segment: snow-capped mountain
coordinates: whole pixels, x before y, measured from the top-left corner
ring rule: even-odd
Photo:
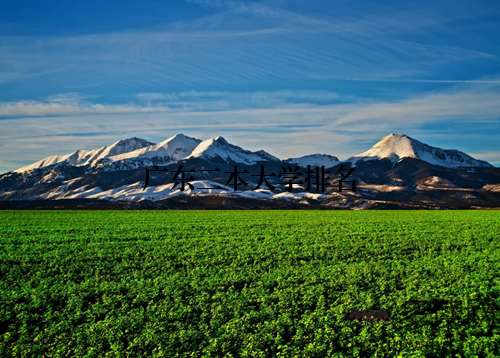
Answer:
[[[259,161],[280,161],[280,159],[271,155],[268,153],[262,150],[256,152],[252,152],[235,145],[228,143],[223,137],[219,136],[218,137],[201,142],[186,159],[187,160],[193,158],[201,158],[207,160],[220,159],[248,165],[254,164]]]
[[[190,155],[193,151],[202,141],[198,139],[186,136],[182,134],[178,134],[161,142],[129,152],[107,158],[100,163],[101,167],[108,171],[127,170],[148,167],[155,165],[167,165],[183,159]]]
[[[332,167],[339,164],[339,159],[335,156],[324,154],[311,154],[313,155],[308,155],[296,158],[291,158],[284,160],[284,162],[297,165],[305,168],[309,165],[316,167],[317,166],[319,167],[324,166],[327,168]]]
[[[154,144],[146,147],[122,154],[110,157],[110,161],[117,161],[141,157],[151,158],[156,157],[169,157],[173,160],[179,160],[186,157],[202,142],[201,140],[186,136],[182,134],[178,134],[157,144]]]
[[[91,165],[102,159],[126,153],[155,144],[153,143],[141,138],[133,137],[126,139],[120,140],[109,146],[100,147],[90,150],[79,150],[67,155],[56,155],[45,158],[35,163],[25,166],[14,171],[15,172],[20,173],[27,172],[32,170],[51,166],[56,164],[59,165],[64,165],[80,166]]]
[[[404,158],[416,158],[431,164],[449,168],[472,167],[494,167],[485,161],[475,159],[468,155],[457,150],[446,150],[430,146],[403,134],[393,133],[384,137],[370,149],[358,155],[349,158],[344,162],[351,162],[354,166],[359,161],[375,160],[380,159],[389,159],[395,163]]]
[[[20,200],[37,201],[64,200],[94,201],[110,203],[152,201],[174,205],[215,208],[236,198],[263,202],[252,206],[258,208],[273,207],[289,208],[304,205],[315,205],[354,209],[408,207],[441,207],[451,205],[457,207],[485,206],[500,207],[500,192],[496,189],[500,183],[500,168],[494,168],[489,163],[475,159],[460,151],[435,148],[402,134],[392,134],[385,137],[369,150],[342,162],[337,157],[325,154],[314,154],[282,161],[263,150],[253,152],[229,143],[221,136],[203,141],[179,133],[157,144],[135,137],[119,141],[111,145],[91,150],[80,150],[67,155],[53,156],[11,172],[0,175],[0,204]],[[350,161],[356,168],[350,178],[358,183],[358,192],[341,193],[335,184],[329,184],[327,190],[318,192],[312,179],[311,186],[295,184],[292,193],[286,190],[286,181],[279,174],[285,164],[316,167],[323,166],[336,172],[340,165]],[[179,166],[183,166],[195,188],[182,190],[173,183],[172,174],[178,170]],[[231,171],[236,163],[239,167],[246,184],[240,183],[238,189],[231,188]],[[260,180],[261,164],[265,164],[265,172],[272,188]],[[154,165],[162,166],[162,170],[150,172],[146,188],[146,170]],[[306,174],[302,173],[297,180],[306,183]],[[220,168],[215,174],[205,168]],[[275,204],[284,200],[290,203]]]

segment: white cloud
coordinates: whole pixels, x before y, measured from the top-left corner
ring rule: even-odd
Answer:
[[[20,80],[27,80],[32,79],[59,72],[63,70],[63,68],[58,69],[50,69],[37,72],[22,72],[17,69],[13,69],[13,71],[9,72],[0,72],[0,83],[6,83],[15,81]],[[10,62],[9,60],[5,62]],[[10,65],[10,63],[5,63]],[[1,59],[0,62],[1,64]]]
[[[207,91],[189,91],[177,93],[140,93],[136,95],[137,99],[148,101],[166,101],[169,103],[176,103],[182,100],[186,101],[195,102],[206,100],[215,101],[217,100],[229,102],[236,104],[240,107],[251,104],[261,106],[294,102],[307,102],[311,103],[320,102],[329,102],[338,100],[340,96],[336,93],[324,90],[282,90],[269,92],[265,91],[243,92]]]
[[[8,102],[0,103],[0,117],[50,116],[73,115],[87,115],[110,114],[133,113],[164,112],[168,112],[170,109],[163,107],[144,107],[133,105],[113,105],[91,104],[85,104],[67,103],[61,100],[49,102],[30,101],[12,102]]]
[[[480,152],[468,153],[470,155],[475,158],[476,158],[487,161],[491,163],[496,163],[500,164],[500,151],[484,151]]]
[[[54,68],[64,69],[46,78],[63,78],[68,85],[105,84],[120,92],[133,87],[139,92],[147,92],[154,88],[174,87],[193,88],[231,84],[241,86],[279,79],[299,80],[328,76],[332,78],[396,78],[408,73],[422,73],[428,76],[446,64],[469,60],[486,61],[498,61],[494,51],[463,48],[460,35],[452,32],[449,22],[460,20],[474,12],[462,9],[450,12],[448,8],[433,12],[408,3],[390,7],[365,3],[356,10],[351,7],[344,7],[336,13],[305,15],[282,8],[246,1],[198,1],[198,3],[213,4],[226,11],[195,20],[177,22],[158,28],[72,36],[0,37],[0,69],[0,82],[14,82],[38,74],[48,74]],[[401,34],[419,31],[437,40],[430,44],[404,41]],[[447,35],[444,42],[441,36],[444,31]]]
[[[480,129],[482,124],[489,132],[499,130],[500,106],[500,85],[481,84],[459,85],[450,90],[436,92],[400,101],[378,103],[363,101],[347,103],[313,103],[319,99],[337,99],[336,93],[317,91],[289,91],[242,93],[214,92],[189,92],[138,96],[144,98],[155,98],[185,101],[186,106],[181,108],[167,108],[168,100],[163,108],[132,105],[125,106],[79,103],[75,99],[78,95],[69,96],[71,104],[63,101],[47,102],[24,102],[0,105],[0,115],[22,115],[26,117],[1,120],[0,143],[0,157],[11,157],[11,152],[16,150],[20,159],[40,160],[42,156],[68,153],[78,149],[88,149],[113,142],[129,136],[141,136],[153,141],[159,141],[180,132],[203,139],[223,135],[230,139],[235,137],[235,143],[253,150],[264,149],[280,157],[292,157],[318,152],[336,155],[342,159],[367,149],[373,140],[393,132],[424,134],[419,128],[422,124],[446,120],[467,123],[473,121]],[[36,151],[26,149],[25,144],[47,146]],[[298,97],[304,100],[298,104],[292,101]],[[64,99],[64,96],[54,96],[53,100]]]
[[[352,109],[338,117],[332,125],[334,127],[355,123],[365,122],[374,120],[389,123],[404,121],[410,123],[419,123],[443,120],[471,120],[478,121],[482,119],[500,118],[500,86],[495,84],[475,84],[467,86],[462,86],[449,90],[422,95],[396,102],[384,102],[364,105]]]
[[[413,124],[444,120],[486,120],[500,117],[500,85],[489,83],[476,83],[471,85],[460,85],[448,90],[438,91],[403,100],[376,102],[374,100],[343,98],[334,92],[324,91],[298,91],[288,90],[269,92],[205,92],[195,91],[175,93],[141,93],[136,96],[139,101],[155,102],[146,105],[132,104],[115,105],[90,103],[77,93],[63,94],[50,97],[50,102],[28,101],[0,103],[0,117],[21,117],[78,116],[124,114],[142,117],[147,116],[154,118],[156,113],[164,118],[175,118],[198,124],[203,120],[208,125],[220,124],[229,125],[245,125],[249,123],[298,125],[302,124],[319,125],[329,129],[341,129],[348,130],[352,124],[376,125],[392,125],[403,122]],[[26,122],[28,119],[13,119],[11,123]],[[3,120],[4,125],[10,121]],[[347,99],[352,102],[345,103]]]

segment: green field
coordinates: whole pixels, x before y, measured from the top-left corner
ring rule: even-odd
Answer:
[[[2,211],[0,215],[0,357],[349,357],[500,357],[500,211]],[[368,322],[348,319],[351,310],[373,309],[389,311],[390,319]]]

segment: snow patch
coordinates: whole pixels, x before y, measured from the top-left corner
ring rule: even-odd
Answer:
[[[325,154],[311,154],[313,155],[308,155],[296,158],[289,158],[283,162],[293,164],[306,168],[309,164],[311,167],[318,167],[325,166],[325,168],[329,168],[339,164],[339,160],[337,157]]]

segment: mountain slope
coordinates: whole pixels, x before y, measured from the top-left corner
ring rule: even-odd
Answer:
[[[182,134],[178,134],[157,144],[153,145],[115,156],[109,157],[110,161],[118,161],[132,158],[147,157],[145,158],[162,157],[168,157],[174,160],[179,160],[186,157],[202,142],[201,140],[186,136]]]
[[[291,158],[284,160],[284,162],[297,165],[306,168],[309,164],[311,167],[320,166],[318,167],[325,166],[325,168],[333,167],[339,163],[339,159],[335,156],[324,154],[311,154],[313,155],[308,155],[296,158]]]
[[[385,159],[389,159],[395,163],[404,158],[416,158],[431,164],[449,168],[472,167],[494,167],[485,161],[475,159],[468,155],[457,150],[446,150],[430,146],[403,134],[393,133],[384,137],[370,149],[358,155],[349,158],[344,162],[350,162],[354,165],[359,161]]]
[[[201,158],[207,160],[215,159],[219,158],[227,161],[229,160],[238,163],[247,164],[249,165],[254,164],[259,161],[280,161],[279,158],[275,157],[264,151],[251,152],[240,147],[229,143],[222,137],[219,136],[213,139],[209,139],[202,142],[197,146],[189,156],[185,158],[187,160],[193,158]]]
[[[286,163],[299,165],[303,167],[323,165],[335,174],[345,162],[339,161],[337,157],[324,154],[314,154],[282,161],[262,150],[253,152],[229,143],[222,136],[203,141],[178,134],[157,144],[136,138],[116,142],[112,145],[85,151],[80,151],[64,156],[52,156],[26,167],[0,175],[0,201],[25,200],[102,200],[106,202],[176,200],[176,206],[186,202],[197,204],[215,202],[222,197],[235,197],[260,201],[289,200],[289,207],[294,207],[292,201],[302,205],[322,205],[326,207],[364,209],[374,206],[389,208],[408,207],[448,207],[465,208],[477,206],[488,207],[500,207],[500,169],[455,150],[445,150],[429,146],[402,134],[392,134],[385,137],[369,150],[350,159],[357,167],[348,180],[356,180],[357,192],[348,191],[349,185],[341,192],[336,178],[330,178],[325,190],[315,189],[316,180],[312,177],[309,188],[305,170],[297,179],[292,192],[287,191],[287,180],[278,174]],[[172,176],[182,165],[190,180],[198,189],[181,191],[178,185],[174,187]],[[235,163],[239,165],[239,170],[245,183],[238,184],[238,189],[233,189],[232,172]],[[162,170],[149,172],[148,185],[145,189],[146,167],[151,169],[153,165],[163,166]],[[261,164],[265,164],[265,172],[269,183],[260,181]],[[212,173],[214,167],[221,169]]]
[[[182,159],[190,155],[195,148],[202,142],[201,140],[186,136],[182,134],[178,134],[157,144],[152,145],[119,155],[108,157],[98,165],[106,170],[126,170],[149,167],[156,165],[167,165]]]
[[[14,171],[14,172],[19,173],[27,172],[36,169],[48,167],[54,165],[71,165],[75,166],[86,165],[91,165],[100,160],[110,157],[133,151],[137,149],[147,147],[153,145],[153,143],[141,138],[133,137],[118,141],[109,146],[100,147],[90,150],[79,150],[67,155],[56,155],[45,158],[35,163],[25,166]]]

